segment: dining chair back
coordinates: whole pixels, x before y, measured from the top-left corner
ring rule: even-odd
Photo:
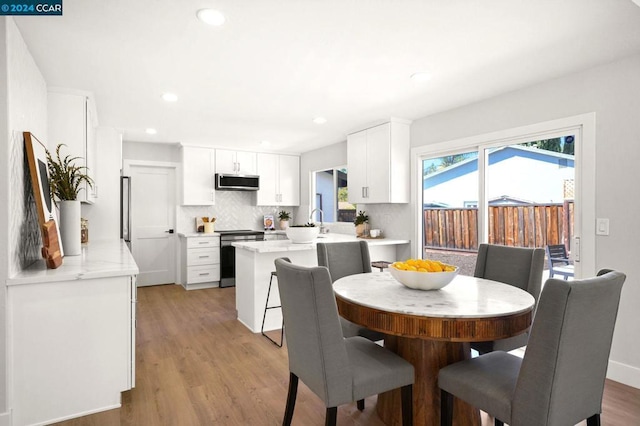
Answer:
[[[348,242],[325,243],[317,243],[317,255],[318,265],[327,267],[329,271],[332,282],[349,275],[372,272],[368,243],[365,241],[346,241]],[[373,341],[378,341],[384,339],[384,334],[376,331],[371,330],[340,317],[340,321],[344,337],[361,336]]]
[[[388,350],[362,337],[343,338],[331,280],[327,267],[305,267],[291,264],[287,259],[276,259],[275,263],[279,282],[279,289],[284,319],[290,372],[289,390],[283,425],[289,425],[292,419],[296,396],[298,379],[302,380],[311,390],[323,400],[327,409],[327,424],[335,424],[337,406],[355,401],[363,401],[365,397],[402,387],[403,407],[403,424],[412,424],[412,385],[414,381],[414,370],[411,364]]]
[[[573,425],[587,418],[587,425],[599,425],[605,378],[622,286],[626,278],[624,274],[616,271],[603,271],[596,277],[581,280],[567,281],[551,278],[544,286],[526,352],[523,359],[505,352],[498,351],[448,366],[440,370],[438,380],[442,393],[442,415],[446,426],[451,424],[451,395],[455,395],[496,418],[496,425],[505,423],[526,426]]]
[[[539,297],[542,284],[542,276],[544,265],[545,251],[541,248],[525,248],[486,244],[482,243],[479,247],[474,276],[497,281],[517,287],[530,293],[537,302]],[[516,336],[495,341],[483,342],[474,342],[471,346],[481,354],[490,352],[494,350],[502,350],[509,351],[526,345],[528,340],[528,332]]]
[[[560,275],[566,280],[570,277],[574,277],[574,266],[571,264],[564,244],[557,245],[547,245],[545,249],[549,270],[549,277],[551,278],[556,275]]]

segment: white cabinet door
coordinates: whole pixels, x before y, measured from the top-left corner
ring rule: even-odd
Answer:
[[[366,165],[367,169],[366,199],[365,203],[384,203],[390,201],[390,158],[389,154],[390,140],[390,123],[386,123],[366,130],[367,142],[367,146]],[[348,178],[350,178],[350,170],[348,170]]]
[[[182,205],[215,205],[214,174],[215,149],[199,147],[182,147]]]
[[[256,155],[258,159],[257,163],[257,173],[260,177],[260,188],[257,192],[256,204],[259,206],[271,206],[278,205],[278,155],[273,154],[260,153]]]
[[[279,205],[288,206],[299,206],[300,202],[300,157],[288,155],[279,155],[279,189],[280,197]]]
[[[348,135],[347,155],[348,157],[348,199],[351,204],[361,203],[366,203],[365,194],[367,183],[367,130]]]
[[[300,204],[299,185],[300,177],[298,156],[259,153],[258,156],[258,168],[257,172],[260,177],[260,189],[257,193],[257,206],[297,206]]]
[[[216,158],[215,169],[216,173],[236,174],[245,175],[257,175],[257,155],[255,152],[239,151],[216,149]]]
[[[82,167],[88,167],[87,159],[92,152],[87,152],[88,133],[92,131],[91,116],[87,116],[88,111],[87,96],[81,95],[56,92],[48,92],[48,147],[53,155],[58,144],[65,144],[61,152],[61,156],[79,157],[73,164]],[[78,198],[81,202],[92,203],[91,188],[83,184],[78,194]],[[88,175],[94,179],[96,175],[95,170],[89,170]],[[92,144],[95,143],[95,136],[91,136]],[[93,150],[95,146],[89,148]]]
[[[257,175],[257,155],[255,152],[237,151],[236,154],[236,159],[238,174],[243,175]]]

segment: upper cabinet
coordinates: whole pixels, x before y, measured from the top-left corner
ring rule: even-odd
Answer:
[[[410,121],[394,119],[389,122],[348,135],[347,142],[348,172],[348,198],[350,203],[408,203],[410,199]]]
[[[215,173],[237,174],[242,175],[257,175],[257,155],[255,152],[239,151],[216,149]]]
[[[75,161],[75,165],[88,168],[85,172],[94,180],[93,188],[83,182],[77,198],[82,202],[92,203],[96,201],[98,193],[97,170],[98,163],[96,158],[97,144],[95,128],[97,124],[97,116],[89,95],[76,92],[50,91],[48,95],[48,149],[53,152],[59,144],[65,144],[67,148],[63,148],[63,152],[73,157],[80,157]]]
[[[256,204],[259,206],[298,206],[300,203],[300,158],[297,156],[259,153],[257,156],[258,164],[257,171],[260,178],[260,188],[257,192],[257,200]]]
[[[181,169],[182,205],[215,205],[214,177],[215,171],[215,150],[212,148],[184,146],[181,149]]]

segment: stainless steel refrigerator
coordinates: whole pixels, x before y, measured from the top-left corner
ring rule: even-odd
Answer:
[[[121,192],[120,207],[120,238],[124,240],[131,252],[131,176],[121,176],[120,188]]]

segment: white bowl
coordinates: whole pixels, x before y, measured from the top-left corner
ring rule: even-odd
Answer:
[[[285,231],[288,238],[294,243],[300,244],[313,242],[319,235],[320,227],[293,227],[289,226]]]
[[[435,290],[443,288],[451,282],[458,273],[459,269],[457,266],[454,271],[434,272],[425,272],[407,271],[399,270],[392,266],[389,266],[388,270],[395,279],[407,287],[420,290]]]

